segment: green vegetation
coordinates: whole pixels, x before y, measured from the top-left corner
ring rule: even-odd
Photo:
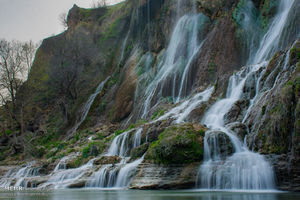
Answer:
[[[261,11],[260,15],[259,19],[260,18],[261,25],[264,30],[266,30],[269,25],[269,22],[270,20],[276,13],[279,2],[279,0],[264,0],[264,1],[260,10]]]
[[[160,109],[162,110],[159,110],[155,112],[154,113],[151,117],[152,120],[156,119],[162,116],[162,114],[163,116],[166,111],[165,109]]]
[[[182,124],[184,125],[173,126],[168,128],[163,132],[159,135],[159,139],[156,141],[151,143],[146,159],[154,160],[156,163],[171,164],[188,163],[192,162],[201,161],[203,157],[203,144],[204,130],[195,130],[191,124]]]
[[[132,160],[133,159],[134,160],[139,158],[143,156],[144,154],[148,149],[149,145],[148,143],[145,143],[140,146],[131,150],[130,156]]]

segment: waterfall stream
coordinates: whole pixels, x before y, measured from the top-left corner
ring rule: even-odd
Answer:
[[[107,77],[104,81],[100,82],[100,83],[93,94],[89,97],[86,103],[81,107],[78,117],[77,117],[75,125],[70,129],[69,133],[71,134],[76,132],[76,131],[79,127],[84,121],[86,118],[93,103],[95,99],[98,95],[103,89],[105,85],[105,84],[110,78],[111,77]]]
[[[227,90],[226,98],[216,102],[207,112],[202,121],[210,130],[206,132],[204,146],[204,164],[201,165],[198,175],[198,187],[205,189],[234,189],[251,190],[274,189],[274,184],[273,171],[271,165],[266,161],[262,155],[249,151],[246,144],[238,138],[238,135],[225,127],[224,117],[229,111],[235,102],[236,102],[241,98],[245,85],[245,81],[254,74],[258,73],[261,68],[265,67],[265,65],[256,65],[254,66],[250,66],[235,74],[230,78]],[[218,139],[214,135],[218,131],[220,131],[228,136],[234,148],[234,153],[231,155],[226,155],[225,160],[222,156]],[[208,140],[211,136],[213,139]]]
[[[266,65],[271,54],[279,49],[279,41],[282,36],[283,30],[290,11],[295,0],[281,0],[279,6],[279,10],[269,28],[262,40],[253,60],[254,65],[247,66],[237,73],[231,76],[227,90],[226,98],[218,101],[208,110],[203,119],[202,123],[209,127],[210,131],[207,131],[204,140],[204,162],[199,169],[197,187],[204,189],[248,190],[269,190],[275,188],[274,173],[270,164],[266,161],[262,155],[250,151],[245,143],[239,139],[238,135],[227,128],[224,120],[225,116],[230,110],[235,102],[243,98],[250,100],[250,105],[248,108],[247,113],[249,112],[256,98],[260,94],[259,82],[265,71]],[[232,155],[222,155],[222,151],[220,145],[219,137],[215,136],[221,132],[224,136],[220,138],[228,137],[234,149]],[[254,98],[244,95],[245,81],[253,76],[256,85]]]
[[[140,129],[127,131],[115,137],[107,152],[104,156],[119,156],[122,160],[118,163],[113,165],[109,164],[103,165],[99,170],[92,174],[92,175],[86,184],[86,187],[109,188],[115,187],[122,188],[127,187],[130,183],[130,181],[133,177],[139,164],[144,160],[144,156],[132,162],[129,162],[130,157],[128,157],[131,150],[141,145],[141,135],[144,128],[138,128]],[[133,134],[131,133],[136,132]]]
[[[190,69],[191,63],[201,47],[202,42],[199,43],[199,40],[203,40],[203,37],[199,39],[199,31],[200,33],[208,20],[208,18],[201,14],[193,14],[191,15],[185,15],[180,18],[177,23],[171,36],[170,42],[165,54],[165,60],[159,64],[158,69],[159,69],[155,77],[152,81],[147,87],[144,94],[145,100],[143,110],[142,117],[147,117],[148,112],[152,104],[153,98],[160,97],[164,95],[171,96],[173,99],[173,101],[179,101],[181,97],[185,96],[187,92],[187,85],[186,81],[187,75]],[[168,94],[162,94],[166,92],[166,90]]]
[[[39,167],[34,167],[35,162],[30,162],[25,166],[21,168],[16,169],[12,169],[8,171],[4,177],[5,178],[0,179],[0,188],[2,187],[11,186],[13,182],[14,183],[13,185],[17,187],[21,186],[22,187],[28,187],[28,178],[35,177],[39,175]],[[33,185],[30,186],[33,187]],[[15,184],[14,182],[15,180]]]
[[[245,138],[229,128],[229,125],[238,122],[227,122],[225,118],[236,103],[244,100],[248,102],[242,117],[239,123],[247,123],[248,116],[252,108],[265,93],[272,90],[279,78],[278,74],[273,86],[263,91],[260,87],[261,80],[265,73],[271,56],[276,52],[283,49],[280,42],[285,35],[286,25],[295,0],[280,0],[277,13],[260,41],[254,41],[259,37],[257,24],[251,11],[256,8],[250,0],[241,11],[244,18],[242,22],[242,28],[249,32],[247,40],[249,51],[248,65],[232,75],[229,79],[225,98],[219,99],[208,108],[200,122],[208,127],[204,139],[204,160],[199,168],[196,184],[197,188],[212,190],[275,190],[274,173],[272,167],[263,156],[248,149]],[[205,39],[204,30],[209,19],[204,14],[197,14],[195,10],[189,14],[179,15],[181,2],[178,0],[177,22],[171,35],[167,49],[157,61],[153,52],[148,52],[141,56],[137,66],[142,65],[144,71],[149,73],[140,73],[136,91],[141,94],[141,118],[148,118],[151,109],[160,102],[161,98],[170,97],[175,105],[163,115],[152,121],[148,124],[172,118],[174,123],[178,124],[188,122],[190,114],[204,103],[208,103],[215,91],[215,87],[210,86],[200,92],[191,91],[188,78],[191,71],[192,63],[202,49]],[[94,164],[96,157],[80,167],[72,169],[67,169],[67,160],[74,158],[74,155],[62,158],[51,173],[47,174],[47,179],[37,187],[42,188],[50,187],[59,188],[65,188],[84,179],[84,186],[88,188],[125,188],[129,186],[139,166],[144,160],[144,155],[137,159],[132,159],[130,154],[133,149],[139,147],[143,144],[142,137],[144,130],[142,126],[139,126],[115,136],[106,153],[102,154],[101,157],[118,158],[118,163],[110,164],[102,164],[98,169]],[[35,167],[33,162],[28,165],[9,170],[4,177],[0,179],[0,187],[11,186],[34,187],[33,183],[29,186],[28,179],[39,176],[39,168]],[[75,124],[69,132],[74,133],[85,120],[97,96],[102,92],[105,85],[110,78],[110,76],[100,83],[94,92],[80,109]],[[125,49],[131,34],[129,29],[121,47],[119,65],[125,60]],[[148,39],[149,46],[151,41],[150,6],[150,1],[147,1]],[[254,95],[248,94],[247,81],[253,81]],[[287,53],[283,68],[285,70],[289,60],[289,53]],[[155,73],[152,66],[156,61],[157,66]],[[139,97],[136,97],[135,103],[139,101]]]

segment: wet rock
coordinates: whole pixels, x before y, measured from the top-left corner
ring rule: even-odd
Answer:
[[[143,156],[148,149],[149,145],[150,144],[146,143],[142,145],[133,149],[132,150],[130,154],[131,160],[134,160]]]
[[[238,100],[238,101],[234,103],[232,107],[229,111],[229,112],[224,115],[224,123],[227,124],[238,121],[242,121],[244,114],[244,113],[247,109],[249,105],[249,100]]]
[[[300,163],[300,157],[294,156],[291,154],[283,154],[279,155],[271,154],[265,156],[268,161],[272,164],[275,174],[276,178],[275,178],[278,189],[288,191],[300,191],[300,167],[299,169]]]
[[[241,141],[243,141],[245,137],[248,133],[247,129],[248,129],[246,125],[242,123],[238,122],[235,122],[231,123],[227,125],[226,124],[226,128],[232,131],[238,136]]]
[[[204,103],[202,104],[197,108],[192,111],[191,112],[189,117],[191,121],[196,123],[197,122],[201,121],[202,118],[205,113],[206,109],[207,109],[208,105],[207,103]]]
[[[210,131],[206,133],[207,142],[210,149],[211,157],[212,158],[217,158],[219,157],[223,159],[233,154],[234,150],[234,147],[229,137],[229,136],[226,135],[226,133],[219,131]]]
[[[122,74],[124,80],[117,92],[114,107],[114,115],[113,113],[112,121],[120,121],[128,117],[131,112],[133,108],[133,105],[135,93],[136,88],[137,76],[135,72],[135,68],[138,61],[138,54],[137,51],[134,55],[133,54],[127,63],[126,62],[125,68]]]
[[[160,121],[150,124],[145,124],[144,128],[143,137],[143,138],[147,138],[147,142],[152,142],[157,140],[158,139],[158,135],[164,131],[172,122],[172,119],[168,119],[166,120]]]
[[[133,180],[132,184],[130,186],[131,189],[182,189],[193,188],[195,185],[198,170],[200,163],[195,163],[187,165],[180,164],[178,165],[168,165],[168,166],[146,163],[144,163],[139,165],[138,169],[139,173],[137,175]]]
[[[94,159],[94,164],[97,165],[111,164],[115,164],[120,162],[121,160],[122,159],[118,156],[103,156],[99,158],[95,160]]]
[[[81,188],[85,187],[87,180],[83,179],[79,179],[81,180],[78,180],[68,186],[68,188]]]
[[[255,73],[251,73],[253,74],[249,75],[245,82],[243,89],[242,99],[251,99],[255,96],[256,92],[256,78]]]

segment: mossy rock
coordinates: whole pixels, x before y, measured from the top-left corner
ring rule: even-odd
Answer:
[[[148,150],[149,145],[150,144],[146,143],[133,149],[132,150],[130,154],[131,159],[135,160],[136,159],[142,157],[147,150]]]
[[[159,136],[158,140],[151,143],[147,154],[145,159],[152,160],[157,163],[168,164],[178,164],[195,162],[203,160],[203,139],[205,131],[205,127],[201,128],[192,124],[182,124],[180,125],[176,125],[169,127],[162,132]]]

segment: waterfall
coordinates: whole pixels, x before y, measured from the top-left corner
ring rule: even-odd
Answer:
[[[253,59],[252,63],[257,63],[262,62],[270,58],[275,52],[279,50],[280,46],[279,47],[280,40],[289,16],[289,14],[293,6],[295,0],[281,0],[278,7],[278,14],[276,15],[267,32],[264,36],[262,40],[254,58]]]
[[[185,15],[180,18],[177,23],[174,29],[167,49],[164,58],[163,62],[160,63],[158,67],[158,71],[151,83],[147,87],[144,94],[143,112],[142,115],[143,118],[147,117],[148,112],[152,104],[153,99],[157,98],[164,96],[171,96],[173,99],[173,101],[179,101],[181,97],[185,96],[189,89],[186,82],[190,70],[191,64],[198,52],[200,48],[202,43],[199,43],[200,40],[203,40],[203,36],[199,38],[199,32],[201,33],[204,28],[208,18],[201,14],[194,14],[190,15]]]
[[[25,167],[10,170],[5,174],[4,178],[1,178],[0,181],[0,187],[11,186],[13,180],[16,180],[14,186],[19,187],[19,186],[23,187],[27,187],[28,185],[28,181],[27,179],[31,177],[35,177],[39,175],[39,172],[38,172],[40,168],[38,167],[34,167],[35,162],[31,162],[24,166]]]
[[[58,163],[55,167],[52,173],[54,173],[60,170],[65,170],[67,169],[67,165],[66,167],[67,161],[68,161],[72,159],[73,159],[79,155],[79,153],[75,153],[77,154],[72,154],[64,157],[60,159],[60,161]]]
[[[120,66],[124,58],[124,55],[127,43],[130,33],[130,28],[123,42],[121,50],[120,58],[119,59],[118,66]]]
[[[163,115],[156,120],[154,121],[160,121],[166,119],[171,118],[175,119],[175,123],[180,123],[184,122],[192,111],[204,102],[208,101],[210,98],[214,90],[214,87],[209,87],[204,91],[196,94],[192,97],[184,101],[175,107],[173,108]]]
[[[200,167],[197,179],[197,187],[205,189],[250,190],[275,189],[273,170],[270,164],[266,161],[262,155],[253,152],[248,149],[247,144],[242,142],[234,132],[226,128],[224,118],[232,107],[234,103],[243,98],[250,100],[250,104],[244,117],[243,123],[260,93],[259,85],[261,78],[265,73],[265,69],[268,63],[267,59],[276,51],[280,48],[279,41],[282,36],[288,16],[294,2],[294,0],[281,0],[278,12],[265,35],[262,39],[254,57],[250,63],[260,63],[253,65],[247,66],[237,73],[231,76],[229,82],[227,90],[226,98],[218,101],[209,109],[202,120],[202,123],[209,127],[210,130],[206,132],[204,140],[204,162]],[[231,155],[226,154],[224,159],[224,153],[220,146],[221,141],[215,135],[221,132],[224,137],[228,137],[234,149]],[[251,78],[255,81],[255,97],[244,94],[245,82]]]
[[[126,187],[130,184],[131,180],[134,175],[139,164],[141,164],[144,159],[144,156],[132,162],[128,162],[130,158],[128,157],[131,150],[141,145],[141,139],[143,128],[138,128],[140,129],[127,131],[115,137],[107,152],[104,156],[117,156],[121,157],[121,162],[113,165],[111,164],[102,165],[100,169],[96,172],[91,175],[90,179],[86,182],[86,187],[108,188],[115,187],[121,188]],[[132,133],[135,131],[134,135]]]
[[[141,164],[144,159],[144,156],[142,156],[142,157],[131,163],[129,163],[120,169],[119,173],[117,177],[116,183],[116,187],[127,187],[130,183],[130,181],[134,174],[136,169],[137,168],[139,164]]]
[[[81,178],[91,170],[92,170],[93,166],[94,159],[92,159],[85,164],[78,168],[70,169],[62,169],[56,170],[56,167],[54,170],[50,175],[50,177],[47,182],[40,185],[39,188],[54,187],[55,189],[59,189],[68,187],[68,186]]]
[[[209,127],[211,131],[207,131],[204,140],[204,162],[199,169],[197,186],[206,189],[238,189],[247,190],[274,189],[274,184],[273,171],[271,165],[266,161],[262,155],[249,151],[246,144],[241,141],[235,133],[225,127],[224,117],[226,113],[228,113],[233,104],[240,99],[245,85],[245,81],[254,74],[257,74],[261,68],[265,67],[265,65],[256,65],[254,66],[249,66],[237,73],[231,76],[228,86],[226,98],[216,102],[207,112],[203,118],[202,123]],[[226,155],[225,161],[221,153],[218,139],[214,137],[212,140],[208,141],[208,138],[212,136],[216,131],[220,131],[226,135],[227,135],[234,148],[234,152],[233,155]]]
[[[109,77],[107,77],[104,81],[100,82],[100,83],[93,94],[91,95],[87,101],[81,108],[79,112],[79,114],[76,120],[76,122],[72,129],[68,132],[71,134],[76,132],[76,131],[79,127],[84,121],[86,118],[93,103],[95,99],[98,95],[102,91],[104,87],[106,82],[111,78]]]

